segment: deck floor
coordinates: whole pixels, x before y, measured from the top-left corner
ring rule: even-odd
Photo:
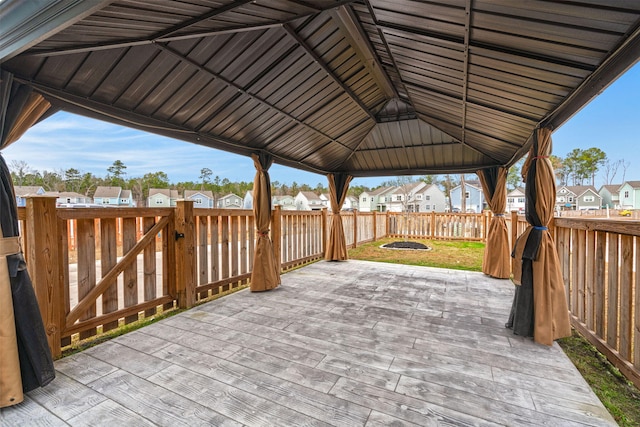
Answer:
[[[23,404],[0,410],[0,425],[149,426],[322,426],[529,425],[534,426],[617,425],[556,343],[550,349],[513,335],[504,326],[513,296],[513,286],[509,281],[492,279],[479,273],[355,261],[335,263],[320,262],[283,275],[281,288],[265,293],[240,292],[200,306],[56,362],[57,378],[47,387],[30,392]]]

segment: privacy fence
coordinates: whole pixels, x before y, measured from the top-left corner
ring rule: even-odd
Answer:
[[[27,206],[18,210],[24,250],[54,357],[75,337],[86,338],[174,307],[188,308],[209,297],[248,284],[253,263],[255,228],[252,210],[195,209],[192,202],[180,200],[175,208],[56,208],[53,198],[35,197],[27,200]],[[552,231],[555,235],[574,324],[632,380],[640,385],[640,275],[635,273],[640,257],[636,244],[640,234],[640,223],[622,220],[612,221],[578,218],[556,218]],[[353,211],[341,213],[347,245],[353,247],[385,237],[485,241],[491,213],[472,214],[436,213],[369,213]],[[325,211],[290,211],[274,209],[271,236],[282,271],[322,259],[332,214]],[[526,227],[524,217],[513,213],[506,218],[511,244]]]

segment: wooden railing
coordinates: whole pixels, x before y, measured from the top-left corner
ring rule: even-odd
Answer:
[[[71,343],[73,336],[84,339],[174,307],[187,308],[210,296],[245,285],[249,282],[254,257],[255,227],[253,212],[248,210],[194,209],[191,201],[178,201],[176,208],[56,208],[54,198],[34,197],[28,199],[26,207],[18,209],[19,226],[23,240],[23,248],[45,324],[51,348],[55,357],[60,356],[62,347]],[[330,217],[326,211],[282,211],[277,207],[273,213],[271,235],[276,255],[283,271],[305,263],[323,259]],[[386,220],[378,213],[358,214],[354,212],[344,214],[345,229],[351,234],[351,246],[385,236]]]
[[[636,221],[568,218],[555,218],[556,244],[567,292],[567,298],[572,317],[572,325],[585,336],[629,379],[640,388],[640,271],[640,223]]]
[[[27,206],[18,210],[24,250],[53,353],[57,357],[73,336],[85,338],[173,307],[187,308],[210,296],[248,284],[254,256],[255,225],[252,211],[242,210],[194,209],[191,201],[179,201],[176,208],[136,208],[56,209],[53,198],[34,197],[27,200]],[[555,238],[574,325],[632,381],[640,386],[640,275],[636,270],[640,265],[640,223],[635,221],[574,218],[555,218],[550,229]],[[385,237],[484,240],[490,216],[485,214],[411,214],[381,213],[354,212],[342,212],[343,227],[349,248]],[[273,213],[271,234],[276,255],[283,270],[323,258],[328,229],[333,216],[325,211],[282,211],[277,208]],[[524,217],[514,212],[506,217],[511,245],[527,226]]]
[[[388,236],[393,237],[424,238],[433,239],[479,241],[485,241],[490,217],[489,213],[472,214],[470,213],[461,214],[455,213],[438,213],[434,212],[426,213],[397,213],[389,212],[387,217],[388,225]]]

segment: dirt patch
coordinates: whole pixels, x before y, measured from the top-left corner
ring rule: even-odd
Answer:
[[[424,244],[419,242],[409,241],[403,241],[399,242],[391,242],[380,246],[383,248],[388,249],[423,250],[431,250],[432,248]]]

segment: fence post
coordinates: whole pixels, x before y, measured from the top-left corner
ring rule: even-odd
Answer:
[[[178,304],[178,308],[189,308],[195,305],[196,297],[197,276],[195,244],[195,226],[193,208],[193,201],[189,200],[179,200],[176,205],[175,228],[176,264],[176,285]]]
[[[354,239],[353,248],[357,248],[358,238],[358,213],[357,209],[353,209],[353,233]]]
[[[322,208],[321,213],[322,211],[322,234],[321,232],[322,240],[322,254],[324,255],[326,251],[327,239],[328,238],[327,231],[327,210],[326,208]]]
[[[374,210],[372,213],[373,215],[372,221],[373,227],[373,233],[372,233],[374,243],[377,239],[377,214]]]
[[[511,214],[511,243],[510,247],[513,248],[517,239],[518,233],[518,212],[512,209]]]
[[[282,243],[282,231],[281,220],[282,216],[281,211],[281,205],[275,205],[272,214],[271,236],[273,247],[276,263],[280,272],[282,269],[281,249]]]
[[[62,270],[60,265],[62,261],[61,253],[62,237],[58,231],[58,223],[56,211],[56,199],[52,197],[28,197],[26,201],[26,234],[29,240],[27,260],[29,260],[27,267],[32,281],[47,336],[48,344],[54,358],[59,358],[61,354],[61,338],[62,328],[65,323],[63,282],[61,275]]]
[[[428,236],[432,239],[435,238],[436,228],[436,213],[435,211],[431,211],[430,232],[430,236]]]

